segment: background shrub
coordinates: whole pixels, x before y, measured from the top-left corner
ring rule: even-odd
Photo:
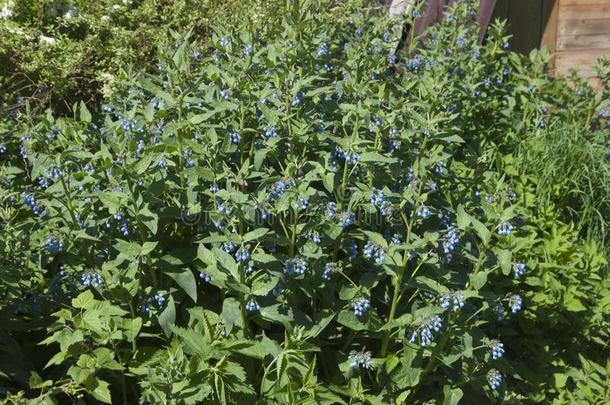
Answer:
[[[255,16],[273,5],[273,1],[269,2],[250,1],[246,2],[209,0],[202,1],[186,0],[161,1],[157,0],[104,0],[95,2],[80,0],[52,0],[24,1],[4,0],[0,5],[4,15],[0,20],[0,87],[5,110],[16,112],[22,108],[26,100],[39,112],[50,106],[58,114],[70,113],[75,101],[82,100],[95,112],[98,107],[105,88],[111,87],[120,69],[150,67],[155,64],[157,44],[166,38],[168,30],[192,31],[194,40],[205,39],[210,33],[210,22],[219,20],[229,22],[238,21],[242,9]]]
[[[587,217],[586,205],[543,190],[568,190],[567,183],[541,173],[534,161],[544,139],[572,127],[572,134],[604,144],[606,102],[595,99],[588,87],[580,93],[545,75],[546,54],[534,52],[528,58],[508,52],[501,23],[492,27],[486,45],[476,45],[475,10],[469,2],[452,9],[445,22],[396,57],[389,52],[398,35],[379,8],[363,7],[362,2],[290,1],[274,9],[266,24],[256,25],[259,17],[219,25],[205,43],[174,33],[163,41],[157,64],[138,74],[121,71],[98,115],[79,102],[74,118],[32,114],[18,122],[4,122],[2,152],[1,312],[3,383],[9,399],[159,403],[390,403],[440,401],[455,403],[582,401],[601,402],[608,396],[609,277],[603,247],[593,236],[587,241],[571,220]],[[604,167],[601,153],[595,162],[572,167]]]

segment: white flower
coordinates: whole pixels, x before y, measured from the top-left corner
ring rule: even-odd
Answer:
[[[13,16],[13,9],[12,11],[13,2],[9,0],[0,10],[0,18],[7,20],[8,19]]]
[[[71,8],[67,10],[63,16],[66,19],[70,19],[76,16],[77,15],[77,11],[76,7],[71,7]]]
[[[102,21],[107,21],[111,18],[107,15],[103,15],[101,18]]]
[[[56,39],[42,35],[40,35],[39,40],[44,43],[49,44],[54,44],[56,41]]]
[[[112,9],[116,10],[120,9],[121,6],[117,4],[114,4],[112,7]]]

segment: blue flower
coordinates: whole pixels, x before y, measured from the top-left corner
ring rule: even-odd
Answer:
[[[384,250],[370,241],[366,242],[363,252],[364,257],[369,259],[373,258],[377,264],[382,264],[384,259]]]
[[[103,281],[100,274],[96,272],[86,272],[88,273],[84,273],[81,277],[81,282],[84,287],[87,287],[92,286],[96,288],[100,286],[101,285]]]
[[[353,301],[351,305],[352,305],[354,313],[357,317],[361,317],[367,313],[370,307],[370,301],[367,299],[362,297]]]
[[[464,306],[465,300],[464,294],[461,292],[446,292],[442,294],[439,302],[441,307],[446,309],[451,306],[454,311],[456,311],[460,309]]]
[[[204,282],[209,283],[211,282],[212,277],[204,272],[200,272],[199,276]]]
[[[307,263],[305,259],[299,257],[291,259],[286,261],[285,268],[284,270],[286,274],[293,275],[301,275],[305,273],[307,269]]]
[[[246,305],[245,309],[249,312],[254,312],[260,310],[260,306],[254,298],[250,298],[250,299]]]
[[[439,315],[435,315],[422,319],[419,321],[417,326],[411,333],[409,340],[410,343],[415,343],[418,339],[422,347],[428,346],[433,340],[434,336],[434,332],[439,332],[442,328],[442,320]]]
[[[491,369],[487,374],[487,380],[489,385],[492,389],[497,390],[501,385],[503,381],[503,378],[501,373],[496,369]]]
[[[360,366],[366,369],[372,368],[372,353],[369,351],[365,352],[363,351],[359,352],[352,350],[347,358],[350,362],[350,367],[355,368]]]
[[[358,246],[356,242],[352,240],[349,240],[347,244],[347,252],[349,256],[349,259],[352,260],[356,259],[358,256]]]
[[[241,137],[238,131],[234,131],[229,133],[229,137],[230,141],[236,144],[239,144],[241,140]]]
[[[322,277],[326,280],[330,280],[332,276],[332,274],[340,270],[340,265],[334,262],[330,262],[325,264]]]
[[[237,246],[235,243],[229,242],[224,242],[221,247],[226,253],[230,253],[234,252],[237,248]]]
[[[326,42],[322,42],[319,47],[318,50],[318,56],[325,56],[329,54],[329,50],[328,45]]]
[[[327,203],[325,211],[325,216],[330,219],[334,218],[337,214],[337,204],[334,202],[330,202],[328,203]]]
[[[497,232],[498,234],[502,236],[506,236],[512,233],[513,227],[509,222],[505,221],[498,225]]]
[[[431,214],[431,212],[429,208],[425,206],[423,206],[419,208],[417,212],[417,216],[418,216],[425,219],[426,218],[428,218]]]
[[[230,40],[228,38],[224,37],[222,37],[219,42],[222,47],[226,47],[230,44]]]
[[[229,91],[225,89],[225,90],[220,91],[220,95],[224,100],[228,100],[229,98]]]
[[[339,213],[338,220],[339,224],[344,228],[347,228],[355,223],[355,214],[351,212],[344,212],[340,214]]]
[[[236,261],[239,262],[247,262],[250,258],[250,252],[248,251],[246,247],[243,246],[239,248],[235,254]]]
[[[62,251],[64,247],[64,243],[62,239],[60,237],[53,235],[48,235],[45,239],[44,245],[45,244],[46,249],[49,253],[54,254],[58,253]]]
[[[265,127],[265,131],[264,136],[267,138],[274,138],[278,136],[278,134],[277,130],[275,126],[270,126],[266,128]]]
[[[503,343],[497,340],[491,340],[489,344],[491,351],[492,358],[495,360],[500,358],[501,357],[502,357],[505,352]]]
[[[513,270],[515,274],[515,278],[519,279],[519,278],[525,274],[526,269],[526,265],[523,263],[514,263],[513,266]]]
[[[253,50],[252,46],[248,44],[244,47],[243,52],[245,55],[249,55],[251,54]]]
[[[513,314],[519,312],[522,308],[523,307],[523,303],[522,299],[520,295],[514,294],[509,294],[508,299],[509,304],[508,304]]]

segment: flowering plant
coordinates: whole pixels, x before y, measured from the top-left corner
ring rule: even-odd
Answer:
[[[544,255],[539,236],[545,232],[527,198],[529,189],[510,169],[510,150],[523,134],[550,126],[570,112],[558,111],[553,117],[536,105],[536,82],[529,88],[522,60],[507,51],[500,26],[492,27],[488,44],[478,46],[472,3],[450,9],[450,19],[430,31],[417,48],[411,42],[406,53],[391,53],[400,33],[379,11],[356,2],[292,1],[281,8],[281,21],[258,27],[219,28],[211,41],[200,47],[175,33],[173,46],[162,51],[158,74],[140,74],[105,104],[103,115],[93,116],[83,104],[76,119],[40,118],[3,146],[5,233],[2,237],[5,263],[49,281],[22,312],[55,313],[43,344],[55,353],[48,359],[51,381],[34,373],[29,385],[46,397],[87,395],[108,403],[122,396],[124,402],[233,403],[256,400],[262,403],[389,403],[499,399],[518,399],[529,390],[523,376],[531,367],[517,359],[521,327],[542,304],[541,267],[581,263],[595,273],[604,260]],[[577,311],[581,296],[574,291],[565,294]]]

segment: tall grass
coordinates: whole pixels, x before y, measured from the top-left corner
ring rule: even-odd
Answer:
[[[597,238],[606,245],[610,240],[608,233],[610,221],[610,146],[607,129],[589,130],[576,123],[564,123],[546,131],[542,131],[526,140],[521,152],[525,162],[521,172],[534,174],[538,179],[535,192],[538,204],[542,207],[553,207],[560,218],[565,221],[574,223],[585,238]]]

